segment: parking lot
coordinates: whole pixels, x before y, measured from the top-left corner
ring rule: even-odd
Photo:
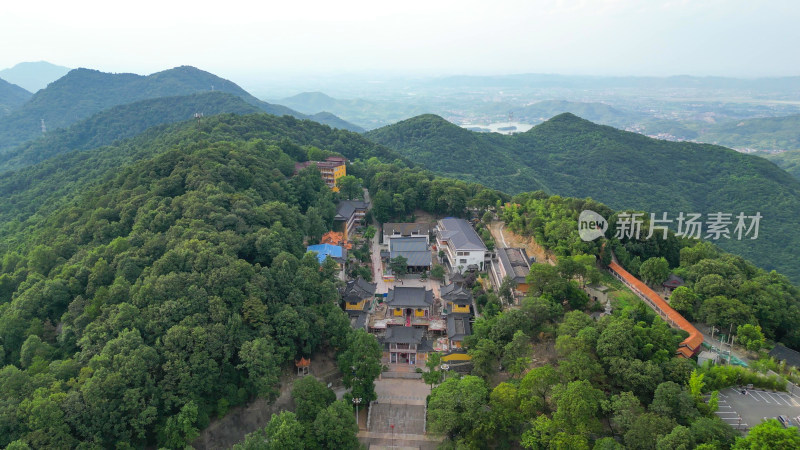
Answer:
[[[747,390],[743,395],[741,389],[729,388],[720,391],[719,400],[719,409],[716,414],[724,421],[733,427],[745,431],[755,426],[767,419],[776,418],[780,415],[784,415],[790,419],[795,427],[800,423],[800,397],[783,392],[775,392],[756,389]]]

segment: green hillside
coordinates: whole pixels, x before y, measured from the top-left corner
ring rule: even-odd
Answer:
[[[31,93],[17,85],[8,82],[0,78],[0,117],[7,115],[14,109],[25,103],[32,95]]]
[[[0,151],[41,135],[41,118],[45,121],[48,131],[66,127],[78,121],[111,107],[153,98],[189,95],[213,90],[233,94],[264,112],[277,115],[290,115],[300,118],[311,118],[289,108],[260,101],[234,83],[190,66],[183,66],[146,76],[131,74],[113,74],[87,69],[75,69],[37,93],[26,103],[5,118],[0,124]],[[337,118],[321,115],[318,119],[331,122],[331,126],[358,131],[362,130]]]
[[[772,150],[800,150],[800,115],[793,115],[789,116],[749,119],[740,121],[728,122],[709,127],[701,133],[699,140],[718,144],[739,149]]]
[[[0,155],[0,173],[40,162],[61,153],[77,150],[85,150],[111,144],[115,141],[134,136],[153,126],[188,120],[199,114],[209,116],[223,113],[250,114],[259,112],[258,108],[247,103],[239,97],[221,92],[206,92],[187,96],[150,99],[110,108],[78,122],[65,129],[55,130],[36,140],[26,143],[11,151]]]
[[[796,178],[800,180],[800,150],[793,150],[780,153],[761,153],[759,155],[773,162]]]
[[[306,154],[299,146],[322,148],[339,153],[350,159],[368,159],[374,157],[389,161],[404,159],[391,150],[377,145],[357,134],[328,127],[313,121],[296,119],[290,116],[276,116],[264,114],[241,116],[223,114],[201,120],[153,127],[138,136],[109,146],[87,151],[79,151],[58,155],[33,166],[26,167],[16,171],[0,174],[0,223],[6,226],[17,227],[41,208],[51,211],[60,206],[74,193],[82,191],[89,186],[116,174],[114,169],[147,158],[172,148],[199,142],[208,143],[231,140],[262,140],[274,143],[294,158],[302,160]],[[288,170],[288,163],[284,160],[284,170]]]
[[[717,212],[754,214],[759,211],[763,217],[758,240],[721,239],[717,243],[725,249],[746,257],[765,269],[778,269],[796,282],[800,279],[795,250],[800,242],[800,237],[794,231],[800,211],[800,182],[764,159],[717,146],[691,143],[654,140],[644,136],[594,124],[570,114],[562,114],[523,133],[511,136],[472,133],[435,116],[422,116],[366,133],[369,139],[392,148],[412,160],[436,172],[471,181],[512,193],[541,189],[549,193],[581,198],[590,197],[616,209],[631,208],[658,214],[666,211],[673,220],[679,212],[708,214]]]
[[[325,348],[347,351],[351,327],[339,305],[331,264],[320,267],[315,256],[305,254],[303,241],[331,224],[335,210],[333,195],[313,168],[293,177],[294,163],[305,159],[311,146],[339,152],[351,159],[397,159],[393,153],[353,133],[286,116],[228,114],[152,128],[137,137],[96,149],[59,155],[33,166],[0,176],[0,367],[0,448],[19,438],[33,448],[110,447],[183,448],[211,419],[255,397],[275,398],[279,373],[298,358]]]
[[[304,248],[332,224],[335,197],[313,168],[293,176],[294,163],[308,158],[311,152],[334,151],[352,160],[351,171],[371,190],[375,216],[405,217],[421,208],[435,215],[463,215],[470,206],[479,209],[511,200],[507,195],[409,166],[394,152],[354,133],[289,116],[224,114],[149,128],[142,134],[102,147],[56,155],[38,164],[0,175],[0,448],[185,448],[213,420],[256,398],[275,400],[282,374],[294,379],[294,360],[328,351],[340,358],[338,367],[353,370],[354,383],[362,381],[361,361],[370,358],[376,370],[370,377],[380,374],[380,347],[376,339],[362,331],[351,331],[349,319],[339,306],[334,263],[319,264]],[[670,358],[682,336],[672,331],[640,302],[598,322],[582,311],[589,300],[576,281],[560,273],[586,271],[585,256],[562,257],[558,266],[538,264],[535,275],[542,297],[529,295],[520,306],[501,312],[498,297],[492,292],[480,292],[476,300],[485,312],[465,342],[475,361],[474,373],[490,376],[515,353],[530,354],[530,335],[551,342],[559,335],[557,372],[550,366],[532,370],[519,384],[520,396],[533,404],[540,394],[530,394],[536,370],[551,371],[543,383],[557,391],[576,384],[592,389],[596,404],[584,415],[592,422],[609,416],[598,405],[613,393],[630,392],[657,406],[672,395],[664,392],[674,384],[680,392],[694,365],[688,360]],[[570,225],[584,205],[602,212],[612,212],[596,202],[530,193],[515,198],[518,203],[501,213],[510,228],[551,239],[553,249],[575,241],[576,227]],[[762,305],[757,318],[778,338],[796,316],[797,293],[781,276],[761,273],[739,259],[715,254],[721,260],[713,266],[694,264],[685,268],[690,276],[738,269],[751,275],[741,287]],[[357,429],[350,404],[331,400],[296,410],[304,424],[290,426],[278,448],[354,448]],[[499,430],[482,415],[466,427],[481,427],[475,443],[501,438],[514,443],[521,438]],[[669,248],[614,242],[621,257],[669,253]],[[508,417],[519,422],[520,433],[536,416],[551,420],[535,406],[523,410],[514,405]],[[443,431],[440,394],[431,394],[431,422]],[[487,388],[475,411],[499,411],[497,399],[490,406]],[[674,415],[682,420],[699,416],[686,393],[689,404]],[[727,387],[711,371],[706,379],[711,388]],[[248,446],[257,447],[265,442],[259,432],[248,437]],[[699,439],[711,442],[723,432],[698,432]],[[579,244],[580,250],[596,253],[600,242]],[[282,418],[272,419],[264,433],[272,436]],[[518,383],[501,383],[492,399]],[[792,312],[776,319],[775,311],[784,305]],[[632,418],[654,416],[632,408]],[[466,386],[451,393],[481,393]],[[113,122],[95,121],[99,129]],[[569,398],[583,399],[587,395],[574,393]],[[293,412],[282,417],[291,425]],[[525,356],[519,375],[530,362]],[[598,436],[614,433],[598,428]]]

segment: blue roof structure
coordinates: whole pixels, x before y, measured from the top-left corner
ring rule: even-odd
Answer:
[[[341,246],[337,246],[329,244],[318,244],[316,245],[312,245],[307,247],[307,251],[313,252],[317,253],[317,257],[320,264],[322,264],[328,256],[335,258],[343,258],[343,249]]]

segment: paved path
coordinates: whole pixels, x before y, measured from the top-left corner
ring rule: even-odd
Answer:
[[[380,252],[381,250],[379,242],[380,236],[380,228],[375,224],[377,230],[371,244],[371,258],[373,270],[373,282],[377,283],[376,290],[376,294],[382,294],[388,292],[388,285],[383,279],[383,273],[382,262],[380,256]]]
[[[373,448],[381,448],[380,446],[392,446],[392,448],[426,448],[434,449],[441,440],[441,437],[431,437],[425,434],[425,410],[426,398],[430,393],[430,387],[420,380],[393,379],[386,378],[375,381],[375,391],[378,399],[371,406],[369,430],[360,432],[358,436],[361,442]]]
[[[551,265],[556,265],[556,258],[539,245],[532,236],[524,236],[516,235],[510,231],[508,233],[508,239],[506,238],[505,225],[503,221],[496,220],[487,225],[498,247],[520,247],[525,248],[529,257],[535,257],[538,263],[547,263]]]
[[[505,240],[505,235],[504,237],[503,229],[505,225],[505,223],[501,223],[498,228],[498,231],[504,248],[507,248],[508,246]]]
[[[376,285],[376,294],[380,294],[387,293],[389,287],[383,279],[383,269],[380,254],[381,249],[379,244],[381,235],[381,228],[379,223],[373,218],[373,222],[371,225],[376,228],[376,232],[371,242],[371,257],[373,281]],[[368,190],[364,187],[364,199],[368,204],[368,208],[372,209],[371,201]]]

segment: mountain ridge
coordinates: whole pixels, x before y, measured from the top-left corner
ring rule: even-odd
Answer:
[[[789,242],[800,245],[800,238],[792,231],[800,211],[800,181],[762,158],[715,145],[663,141],[593,123],[570,113],[563,113],[525,132],[509,136],[460,130],[440,117],[421,116],[365,133],[367,138],[392,149],[434,172],[486,185],[512,194],[537,189],[567,197],[592,198],[618,210],[633,209],[654,213],[669,212],[674,219],[679,212],[708,214],[716,212],[753,214],[758,211],[767,219],[757,242],[727,240],[718,242],[722,248],[745,256],[766,269],[778,269],[797,282],[800,278],[800,269],[795,266]]]
[[[211,73],[189,66],[181,66],[145,76],[127,73],[113,74],[85,68],[75,69],[38,92],[26,103],[8,115],[0,125],[0,138],[6,150],[10,147],[35,137],[41,132],[40,123],[43,118],[48,129],[52,130],[65,127],[108,108],[150,98],[185,95],[214,90],[236,95],[265,112],[277,115],[291,115],[302,119],[313,118],[281,105],[275,105],[259,100],[231,81],[219,77]],[[345,123],[339,119],[332,122],[334,127],[343,127]],[[317,119],[326,120],[332,119],[323,115]],[[360,127],[350,126],[355,131],[361,131]]]
[[[9,114],[14,109],[20,106],[30,99],[33,94],[21,87],[15,84],[0,78],[0,117]]]
[[[66,128],[53,131],[38,139],[24,143],[10,151],[0,155],[0,173],[34,164],[62,153],[85,150],[111,144],[119,140],[132,137],[152,127],[163,124],[190,120],[197,114],[208,116],[225,113],[242,114],[260,113],[260,109],[246,102],[240,97],[227,93],[217,91],[174,97],[160,97],[112,107],[73,124]]]

